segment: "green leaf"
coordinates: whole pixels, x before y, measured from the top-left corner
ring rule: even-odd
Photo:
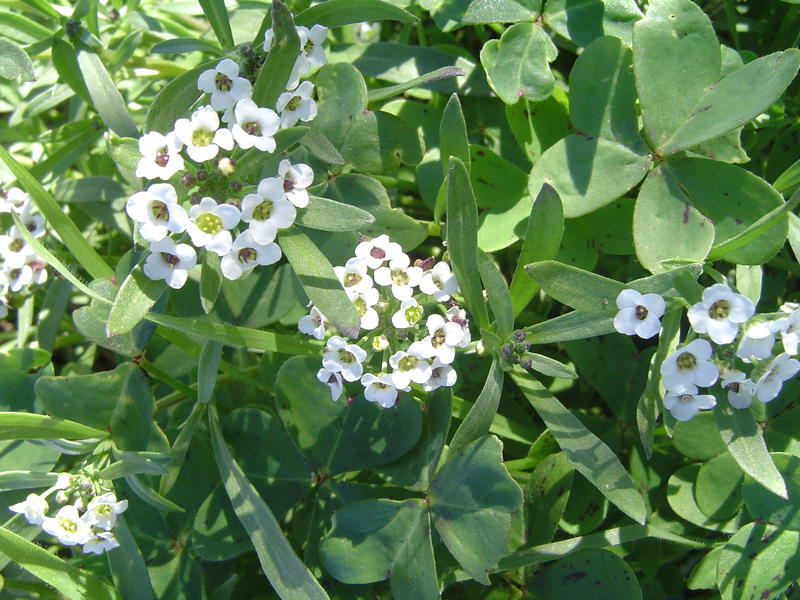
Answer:
[[[0,440],[31,439],[81,439],[97,437],[103,438],[109,435],[107,431],[100,430],[67,420],[55,418],[37,414],[14,412],[0,412]]]
[[[446,66],[424,74],[403,83],[382,88],[369,90],[368,95],[369,102],[376,102],[389,99],[398,96],[408,90],[423,86],[429,83],[455,77],[463,77],[465,74],[462,68],[455,66]],[[346,0],[349,4],[352,0]]]
[[[714,225],[696,209],[691,206],[690,200],[673,175],[661,165],[649,174],[642,186],[635,206],[633,224],[634,243],[637,257],[642,266],[655,273],[665,270],[664,262],[673,259],[683,259],[693,261],[702,261],[708,254],[714,241],[715,234]]]
[[[613,317],[600,318],[596,312],[592,311],[575,310],[571,312],[533,325],[525,329],[528,341],[532,344],[541,344],[582,339],[603,335],[614,332]]]
[[[615,141],[575,134],[562,139],[547,150],[532,169],[529,182],[530,197],[536,197],[545,183],[551,185],[559,195],[563,204],[564,214],[567,218],[577,217],[591,212],[615,200],[626,193],[642,180],[651,164],[651,159],[643,152],[631,149]]]
[[[114,535],[119,544],[119,548],[112,552],[108,552],[108,560],[115,587],[126,599],[135,600],[155,600],[155,596],[145,563],[140,550],[125,520],[124,515],[118,515],[114,528]]]
[[[443,176],[447,177],[449,166],[449,160],[451,156],[459,158],[468,168],[471,164],[469,143],[467,135],[466,124],[460,101],[457,95],[453,93],[447,103],[443,112],[439,127],[439,157],[442,167]],[[442,193],[442,189],[437,179],[439,189],[434,208],[434,221],[439,221],[446,207],[446,195]]]
[[[780,498],[771,493],[750,477],[746,477],[742,486],[741,494],[749,512],[755,520],[773,525],[781,528],[796,531],[800,530],[800,458],[789,454],[781,453],[770,453],[778,470],[783,476],[787,486],[788,500]]]
[[[356,338],[360,327],[360,318],[355,308],[336,277],[331,264],[326,257],[305,234],[297,228],[292,228],[282,232],[279,239],[280,245],[295,272],[309,299],[337,330],[349,337]]]
[[[495,319],[495,332],[502,338],[508,337],[511,333],[514,323],[514,316],[508,287],[498,267],[490,257],[484,252],[479,250],[477,267]]]
[[[118,597],[105,579],[95,574],[86,573],[31,542],[5,528],[0,527],[0,551],[12,561],[36,577],[58,590],[60,594],[71,600],[114,600]]]
[[[84,82],[74,47],[70,44],[59,38],[53,38],[51,49],[51,55],[54,66],[61,80],[65,83],[82,99],[89,104],[91,104],[91,98]]]
[[[315,24],[319,24],[331,28],[357,23],[387,20],[398,21],[402,23],[414,23],[418,21],[417,17],[398,6],[382,0],[327,0],[326,2],[310,7],[298,14],[295,20],[295,24],[310,27]]]
[[[680,128],[698,106],[699,101],[709,86],[717,81],[721,68],[720,47],[709,19],[698,5],[690,0],[658,0],[650,3],[645,17],[635,24],[633,39],[633,62],[645,133],[653,148],[663,148],[667,139]]]
[[[628,47],[631,43],[634,23],[641,18],[642,14],[634,0],[583,0],[579,1],[565,0],[547,0],[542,17],[545,23],[558,34],[570,40],[579,46],[587,46],[600,35],[613,36],[621,39]]]
[[[213,404],[209,404],[209,420],[214,454],[223,483],[236,513],[253,545],[265,574],[270,583],[282,600],[293,600],[300,597],[310,600],[328,600],[328,595],[301,561],[287,540],[274,516],[234,459],[223,438],[216,410]]]
[[[437,25],[444,33],[463,26],[490,23],[512,23],[522,21],[530,21],[536,18],[536,8],[530,9],[526,7],[526,3],[521,3],[514,0],[495,0],[490,3],[480,0],[442,0],[434,4],[431,13]]]
[[[544,151],[561,139],[573,132],[569,116],[568,97],[565,91],[556,87],[548,98],[539,102],[531,102],[524,99],[513,105],[505,105],[505,112],[508,123],[516,140],[531,163],[535,163]]]
[[[375,223],[375,217],[363,209],[326,198],[314,196],[310,196],[308,206],[299,213],[295,222],[299,225],[313,229],[325,231],[356,231]]]
[[[107,328],[107,335],[112,336],[128,333],[144,319],[150,309],[158,300],[166,289],[164,282],[152,280],[143,273],[140,266],[136,266],[123,282],[118,291],[111,308],[108,319]]]
[[[0,157],[17,179],[20,184],[30,195],[34,203],[49,225],[63,242],[77,262],[82,265],[93,278],[113,277],[113,271],[88,242],[69,217],[46,190],[28,172],[24,167],[17,162],[5,148],[0,147]]]
[[[673,442],[676,448],[680,453],[689,458],[703,460],[708,460],[726,451],[726,446],[720,435],[713,413],[709,412],[701,412],[688,421],[677,421],[673,430]]]
[[[469,144],[469,167],[471,184],[475,193],[478,207],[503,207],[516,202],[527,194],[527,186],[528,174],[524,171],[489,148],[475,144]]]
[[[100,477],[111,480],[132,475],[144,474],[153,475],[164,475],[166,471],[163,465],[171,458],[163,453],[116,451],[114,457],[118,459],[100,472]]]
[[[214,340],[236,347],[246,347],[279,353],[307,355],[318,353],[319,348],[295,336],[276,334],[271,332],[244,327],[229,325],[210,318],[184,318],[161,314],[149,313],[147,319],[160,325],[206,339]]]
[[[28,470],[12,470],[0,472],[0,491],[4,492],[11,490],[35,488],[48,488],[57,482],[57,473],[50,473],[36,472]]]
[[[471,408],[451,439],[449,447],[449,453],[457,452],[475,440],[489,433],[489,428],[496,413],[502,392],[504,373],[497,360],[493,360],[482,389]]]
[[[253,89],[252,99],[260,106],[273,106],[280,94],[284,92],[298,55],[301,51],[299,38],[297,34],[291,12],[280,1],[272,2],[272,27],[274,35],[272,48],[258,73]]]
[[[197,51],[204,52],[209,52],[219,56],[222,52],[218,44],[203,39],[187,38],[177,38],[160,41],[150,48],[150,54],[184,54]]]
[[[207,403],[212,399],[223,349],[223,344],[213,341],[206,341],[201,348],[198,363],[197,386],[197,399],[198,403]]]
[[[669,479],[667,485],[667,498],[670,508],[682,519],[692,524],[709,530],[730,533],[736,531],[741,524],[741,518],[724,521],[719,521],[709,518],[699,507],[695,498],[695,483],[699,469],[699,464],[691,464],[678,469]]]
[[[475,441],[456,452],[449,453],[448,459],[435,475],[429,491],[431,518],[442,540],[464,570],[474,579],[489,586],[488,571],[506,553],[507,541],[511,523],[511,513],[519,509],[523,502],[522,490],[510,476],[502,463],[502,444],[495,436],[486,436]]]
[[[730,538],[719,553],[716,582],[723,600],[743,600],[751,598],[774,598],[800,576],[800,532],[783,530],[761,523],[751,523],[746,525]]]
[[[788,497],[786,485],[781,474],[775,465],[766,447],[762,433],[752,413],[748,410],[742,410],[734,409],[726,404],[718,403],[713,412],[718,427],[723,441],[727,446],[729,451],[744,472],[772,493],[784,499]]]
[[[110,76],[99,56],[91,48],[79,43],[76,48],[76,55],[81,74],[95,109],[107,127],[121,137],[138,137],[137,128],[127,109],[127,105],[117,89],[117,85]]]
[[[185,512],[183,508],[159,494],[146,483],[136,475],[129,475],[125,477],[125,481],[134,493],[143,501],[147,504],[160,511],[171,512]]]
[[[0,77],[8,79],[14,80],[21,76],[22,81],[34,81],[35,77],[32,63],[26,52],[16,44],[8,39],[0,38]]]
[[[205,252],[203,258],[201,269],[201,278],[199,287],[201,306],[206,314],[210,313],[213,309],[217,299],[223,279],[220,264],[219,256],[212,252]]]
[[[600,439],[587,429],[573,413],[566,408],[535,379],[530,375],[516,368],[512,375],[512,378],[545,423],[572,465],[582,474],[602,493],[623,512],[636,521],[643,524],[646,519],[647,511],[644,499],[631,478],[616,456]]]
[[[528,542],[532,544],[548,543],[552,540],[565,509],[573,482],[574,470],[562,451],[548,456],[538,464],[532,473],[525,490],[526,497],[532,500],[528,505],[528,512],[531,535]]]
[[[548,64],[557,58],[558,50],[541,27],[533,23],[518,23],[505,30],[499,40],[490,40],[483,47],[480,53],[480,59],[491,86],[505,104],[515,104],[521,97],[536,101],[548,98],[556,82]]]
[[[479,276],[475,269],[477,262],[477,208],[465,165],[459,158],[451,156],[447,178],[447,191],[446,195],[447,209],[446,238],[450,260],[468,311],[475,319],[479,328],[485,328],[488,323],[488,312],[482,294],[482,288]]]
[[[145,124],[145,131],[157,131],[165,134],[173,129],[175,121],[179,118],[189,117],[189,110],[203,94],[197,87],[197,79],[202,72],[213,67],[219,60],[215,59],[203,63],[174,78],[161,89],[154,99],[147,113]]]
[[[704,464],[699,469],[695,486],[695,499],[700,510],[710,518],[717,520],[726,520],[732,518],[739,511],[742,504],[742,493],[741,484],[743,476],[741,469],[731,455],[727,453],[723,453]]]
[[[525,353],[525,358],[531,359],[531,369],[547,376],[565,379],[577,379],[578,375],[572,367],[564,364],[559,361],[544,355],[533,353]]]
[[[642,600],[642,594],[636,576],[624,560],[611,551],[602,549],[586,549],[556,562],[534,578],[531,583],[542,597],[552,600],[568,600],[590,596],[599,600]]]
[[[234,42],[227,11],[224,0],[198,0],[201,7],[218,40],[223,48],[230,49],[234,47]]]
[[[800,185],[800,158],[779,175],[773,184],[774,189],[783,194],[791,194],[797,190]]]
[[[795,77],[800,66],[800,52],[796,48],[779,52],[755,59],[717,82],[713,81],[699,98],[684,123],[659,145],[660,154],[668,155],[718,136],[745,124],[760,114],[776,101]]]

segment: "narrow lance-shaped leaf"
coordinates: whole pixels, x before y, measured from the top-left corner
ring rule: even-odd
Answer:
[[[486,291],[489,303],[495,319],[495,329],[498,336],[505,338],[511,334],[514,322],[514,316],[508,287],[499,269],[488,254],[478,250],[478,268],[483,286]]]
[[[382,0],[327,0],[326,2],[315,5],[299,13],[295,19],[296,24],[310,27],[316,23],[330,28],[358,23],[387,20],[392,20],[404,23],[414,23],[419,19],[411,13],[389,2]]]
[[[71,421],[37,414],[18,412],[0,412],[0,440],[27,439],[82,439],[100,437],[106,437],[109,432],[90,427]]]
[[[205,252],[203,258],[201,269],[201,277],[199,289],[201,305],[206,314],[210,313],[214,306],[221,286],[223,276],[221,271],[219,258],[214,252]]]
[[[114,530],[114,535],[120,547],[108,553],[109,565],[116,588],[126,600],[155,600],[155,594],[153,590],[148,571],[141,553],[123,515],[118,515]]]
[[[489,428],[496,413],[502,392],[504,373],[498,361],[494,360],[491,365],[484,386],[469,412],[456,431],[450,443],[449,448],[450,453],[456,452],[473,441],[489,432]]]
[[[208,403],[212,398],[216,382],[217,374],[222,355],[223,345],[219,342],[209,340],[204,343],[200,352],[198,364],[197,399],[199,403]]]
[[[374,102],[388,99],[399,95],[408,90],[413,89],[432,82],[454,77],[460,77],[466,74],[460,67],[454,66],[448,66],[430,72],[400,84],[377,89],[369,90],[368,97],[370,102]]]
[[[215,459],[226,491],[231,501],[235,512],[248,534],[267,578],[282,600],[294,600],[300,598],[307,600],[329,600],[328,595],[298,557],[281,530],[280,526],[270,510],[234,459],[224,440],[216,410],[212,402],[209,406],[209,420]]]
[[[234,43],[233,37],[227,11],[224,0],[198,0],[203,11],[216,36],[223,48],[229,49],[233,47]]]
[[[468,311],[475,319],[480,328],[485,328],[488,323],[488,312],[483,298],[481,280],[475,268],[477,261],[477,208],[475,198],[471,187],[467,170],[464,164],[458,157],[451,156],[447,179],[447,214],[446,231],[447,247],[453,269],[466,303]]]
[[[284,91],[300,51],[300,43],[292,16],[286,6],[278,0],[272,0],[272,29],[274,34],[272,47],[258,74],[253,87],[253,100],[260,106],[273,106],[280,94]]]
[[[595,435],[584,426],[576,416],[565,407],[539,382],[529,374],[519,369],[515,369],[512,378],[545,423],[573,466],[582,474],[602,493],[623,512],[636,521],[643,524],[647,515],[645,501],[630,476],[614,453]]]

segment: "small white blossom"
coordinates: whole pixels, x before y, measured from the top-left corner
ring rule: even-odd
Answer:
[[[671,392],[680,394],[696,386],[707,387],[712,385],[716,382],[719,372],[717,368],[710,360],[712,349],[708,341],[701,339],[696,339],[682,348],[670,354],[661,365],[660,371],[665,388]]]
[[[298,322],[298,328],[300,332],[313,337],[318,340],[324,339],[328,323],[326,318],[317,308],[312,306],[310,310],[310,314],[300,318]]]
[[[376,288],[372,287],[363,292],[352,292],[348,291],[348,295],[353,303],[360,318],[360,327],[367,331],[375,330],[379,323],[379,316],[377,311],[372,307],[379,303],[380,295]]]
[[[9,290],[12,292],[19,292],[26,286],[33,282],[33,269],[27,263],[19,267],[10,269],[7,273]]]
[[[30,269],[31,273],[30,283],[33,285],[43,285],[47,280],[48,274],[47,276],[46,264],[37,254],[33,253],[28,258],[25,265]]]
[[[698,394],[698,389],[694,386],[689,386],[683,391],[678,393],[674,392],[668,392],[664,399],[664,406],[668,409],[675,419],[682,421],[686,421],[690,419],[701,409],[712,409],[716,404],[716,400],[713,395],[702,394]]]
[[[400,308],[392,316],[391,320],[394,327],[401,329],[413,327],[420,322],[424,314],[424,310],[414,298],[407,298],[401,302]]]
[[[385,335],[381,334],[372,338],[372,345],[373,349],[377,352],[381,352],[389,347],[390,343],[388,339]]]
[[[246,149],[253,147],[265,152],[273,152],[277,146],[273,136],[278,130],[280,125],[280,120],[277,114],[271,109],[258,107],[252,99],[244,98],[237,102],[234,109],[235,122],[231,126],[232,135],[239,147]]]
[[[739,325],[752,317],[755,311],[755,306],[748,298],[733,292],[726,284],[715,284],[703,290],[701,302],[694,305],[688,310],[688,317],[693,329],[698,333],[706,333],[716,344],[728,344],[734,340],[739,330]]]
[[[177,203],[177,194],[173,186],[167,183],[158,183],[149,186],[147,190],[135,193],[126,201],[126,211],[130,218],[139,224],[139,230],[142,237],[149,242],[155,242],[164,238],[171,233],[181,233],[185,230],[189,220],[188,213]]]
[[[197,247],[204,247],[222,257],[231,251],[232,244],[232,237],[230,230],[240,222],[240,213],[238,208],[229,204],[219,204],[213,199],[209,197],[203,197],[200,203],[191,207],[189,213],[190,219],[186,228],[191,238],[193,244]]]
[[[197,83],[197,89],[210,94],[210,104],[217,111],[225,111],[243,98],[249,98],[252,92],[252,85],[247,79],[239,76],[239,66],[232,60],[226,58],[219,62],[215,68],[204,71],[199,77]]]
[[[400,350],[392,355],[389,359],[389,364],[393,370],[391,376],[393,384],[398,388],[405,388],[412,382],[420,384],[427,382],[431,375],[431,364],[421,356]]]
[[[89,523],[82,519],[78,513],[78,509],[73,505],[65,505],[60,508],[55,517],[45,517],[41,525],[43,530],[47,533],[57,538],[62,545],[82,545],[86,543],[93,537]]]
[[[369,268],[376,269],[383,266],[384,262],[390,261],[398,257],[402,252],[401,246],[395,242],[391,242],[388,235],[383,234],[375,238],[363,241],[358,244],[355,249],[355,256],[363,260]]]
[[[255,242],[249,230],[239,234],[232,244],[231,251],[222,257],[220,265],[223,275],[230,280],[239,279],[243,274],[248,273],[258,265],[263,266],[273,264],[281,258],[282,254],[280,247],[275,243],[270,243],[265,245]]]
[[[724,375],[721,381],[721,386],[727,390],[727,397],[730,403],[734,408],[741,409],[747,408],[751,405],[755,392],[756,383],[745,377],[744,373],[740,371],[730,371]]]
[[[317,107],[316,103],[312,98],[314,85],[309,81],[303,81],[295,90],[282,93],[279,97],[276,103],[276,110],[280,113],[281,121],[281,127],[286,128],[294,126],[298,121],[307,122],[312,120],[316,117],[317,111]]]
[[[331,395],[333,401],[337,401],[341,395],[343,390],[343,380],[340,372],[335,372],[323,367],[317,373],[317,378],[320,382],[324,383],[329,387]]]
[[[301,26],[296,26],[296,31],[298,35],[300,51],[294,63],[292,70],[284,89],[291,90],[296,88],[300,80],[302,74],[309,72],[310,66],[308,65],[306,56],[303,50],[307,42],[308,28]],[[274,32],[271,27],[265,33],[265,37],[263,45],[264,50],[268,52],[272,49],[274,42]]]
[[[423,383],[423,388],[427,393],[441,387],[452,387],[457,382],[457,372],[449,365],[443,363],[436,357],[431,365],[431,375],[427,382]]]
[[[335,274],[348,294],[364,293],[369,289],[373,287],[373,279],[367,274],[368,268],[365,262],[355,257],[348,260],[344,266],[337,266],[333,268]]]
[[[29,523],[35,525],[40,525],[46,517],[46,513],[49,507],[45,499],[38,495],[32,493],[27,495],[26,500],[22,502],[9,506],[9,510],[16,513],[23,514]]]
[[[752,359],[762,360],[770,357],[775,342],[775,338],[772,324],[764,321],[756,321],[749,324],[745,327],[736,352],[736,356],[748,362]]]
[[[465,310],[461,309],[457,306],[451,306],[446,312],[445,316],[447,320],[460,326],[463,334],[461,342],[458,345],[458,347],[467,347],[471,342],[471,334]]]
[[[184,145],[177,137],[174,132],[170,132],[165,135],[154,130],[141,136],[138,141],[138,146],[141,157],[138,162],[135,175],[147,179],[158,179],[167,180],[185,168],[184,158],[179,154]]]
[[[770,401],[778,396],[782,388],[783,382],[793,377],[800,369],[800,361],[790,357],[788,354],[783,353],[776,357],[770,364],[766,372],[756,381],[755,393],[759,400],[765,403]]]
[[[301,51],[305,58],[306,64],[306,69],[300,73],[302,77],[311,72],[314,68],[318,68],[325,65],[327,61],[323,46],[323,43],[327,35],[328,28],[318,24],[314,24],[309,30],[301,26],[297,28],[301,28],[306,29],[305,34],[305,41],[301,46]]]
[[[196,265],[197,256],[193,247],[187,244],[177,244],[170,238],[165,238],[159,241],[151,243],[149,249],[151,253],[147,258],[143,267],[143,271],[148,278],[155,280],[164,280],[168,286],[174,289],[179,289],[184,285],[188,277],[188,271]]]
[[[64,490],[72,487],[73,483],[73,478],[72,474],[68,473],[59,473],[57,476],[57,480],[55,485],[53,487],[58,490]]]
[[[410,258],[405,253],[401,253],[389,262],[388,266],[382,266],[375,270],[374,275],[375,282],[379,285],[384,286],[391,286],[391,291],[395,298],[401,300],[410,299],[414,292],[414,288],[420,284],[423,276],[423,272],[421,268],[416,266],[410,266]]]
[[[446,320],[441,315],[435,314],[429,316],[426,321],[426,326],[430,334],[418,342],[419,353],[426,358],[432,359],[437,358],[444,364],[451,364],[455,357],[455,347],[459,345],[463,337],[462,328],[457,324]]]
[[[298,208],[303,208],[307,206],[309,201],[309,196],[306,188],[313,182],[314,172],[308,165],[301,163],[292,165],[288,159],[284,159],[279,163],[278,172],[278,177],[282,182],[283,189],[286,199]]]
[[[366,352],[361,348],[354,344],[348,344],[344,339],[339,336],[333,336],[328,341],[326,345],[326,351],[323,356],[322,363],[323,367],[333,372],[341,373],[344,380],[350,382],[360,379],[363,372],[362,362],[366,359]]]
[[[19,268],[23,266],[34,251],[21,236],[16,227],[12,227],[8,234],[0,235],[0,256],[3,260],[6,268],[11,269]]]
[[[268,244],[274,241],[278,230],[290,227],[296,218],[296,208],[284,198],[281,182],[278,178],[267,178],[260,181],[256,193],[246,195],[242,200],[242,220],[249,224],[249,230],[255,241],[261,244]]]
[[[82,519],[91,525],[107,530],[112,529],[116,522],[117,516],[126,510],[128,506],[128,501],[124,499],[118,502],[114,492],[110,492],[94,497],[88,504]]]
[[[776,330],[780,332],[785,353],[793,356],[798,354],[798,346],[800,342],[800,310],[795,306],[785,304],[780,308],[786,312],[789,312],[789,316],[782,318],[775,322]]]
[[[225,128],[220,129],[219,116],[212,106],[201,106],[193,112],[190,119],[182,118],[175,121],[175,133],[179,141],[186,146],[187,152],[192,160],[199,162],[210,160],[217,156],[220,148],[227,150],[232,150],[234,146],[234,141],[231,131]]]
[[[644,295],[633,289],[625,289],[620,292],[616,299],[616,304],[619,310],[614,319],[614,326],[617,332],[627,335],[636,335],[644,339],[648,339],[658,334],[661,326],[660,319],[663,315],[666,307],[664,300],[660,295],[651,293]]]
[[[29,233],[35,238],[40,238],[44,236],[46,232],[44,218],[39,214],[32,212],[32,204],[28,204],[25,209],[19,212],[19,218],[22,224]],[[16,225],[12,229],[16,232]]]
[[[18,187],[13,187],[6,190],[0,189],[0,213],[7,212],[15,212],[21,214],[31,209],[32,201],[29,195]]]
[[[421,280],[419,286],[420,291],[426,294],[431,295],[438,301],[445,302],[449,300],[451,294],[458,290],[458,283],[455,277],[451,272],[450,266],[444,262],[439,262],[429,270],[424,272]]]
[[[119,544],[111,531],[96,531],[88,541],[83,546],[81,551],[85,554],[91,553],[98,555],[113,549],[119,547]]]
[[[377,376],[371,373],[366,373],[361,378],[361,382],[365,389],[364,393],[366,400],[377,403],[384,408],[390,408],[394,406],[399,396],[399,390],[394,384],[392,376],[388,374],[384,374]],[[401,391],[410,391],[406,388]]]

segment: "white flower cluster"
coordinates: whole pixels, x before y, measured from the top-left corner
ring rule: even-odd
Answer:
[[[180,182],[187,192],[182,200],[172,183],[155,183],[130,197],[126,206],[127,214],[138,224],[141,237],[149,243],[150,253],[142,269],[150,279],[165,281],[173,289],[185,285],[189,272],[198,262],[197,248],[218,254],[223,276],[234,281],[258,266],[273,264],[281,258],[281,249],[275,241],[278,231],[293,225],[297,209],[307,206],[309,197],[307,189],[314,180],[314,172],[308,165],[281,160],[276,175],[249,184],[242,196],[243,183],[232,178],[237,168],[231,154],[235,148],[272,152],[277,148],[274,136],[280,129],[294,126],[298,121],[308,122],[316,116],[317,108],[313,97],[313,83],[299,79],[326,62],[322,44],[328,29],[316,25],[310,30],[298,27],[302,45],[287,91],[277,98],[275,109],[257,106],[252,97],[252,82],[240,74],[240,66],[228,57],[198,76],[197,88],[209,95],[209,104],[198,107],[190,117],[176,120],[172,131],[165,134],[153,131],[139,138],[140,159],[135,174],[149,180],[170,180],[183,171]],[[188,244],[172,238],[173,234],[188,237]],[[269,49],[272,32],[268,31],[264,49]]]
[[[24,515],[30,524],[40,526],[43,531],[57,538],[60,543],[67,546],[81,545],[83,553],[100,554],[120,546],[112,531],[118,516],[127,509],[128,500],[118,501],[114,493],[100,488],[91,479],[81,476],[74,476],[68,473],[60,473],[55,485],[42,494],[28,494],[25,501],[9,506],[10,511]],[[55,499],[61,506],[53,517],[47,516],[49,506],[46,498],[55,490],[57,493]]]
[[[733,408],[748,408],[755,397],[765,404],[778,396],[785,382],[800,371],[800,361],[792,357],[797,355],[800,338],[800,305],[785,303],[780,314],[756,316],[753,302],[732,290],[726,284],[717,283],[705,289],[699,302],[688,308],[688,318],[694,332],[708,337],[714,345],[722,347],[734,344],[738,340],[735,350],[715,352],[711,342],[698,337],[666,357],[659,370],[666,390],[664,405],[677,420],[689,420],[701,409],[711,409],[717,404],[714,395],[699,393],[699,387],[712,387],[722,374],[721,387],[727,390],[727,397]],[[655,294],[642,295],[632,289],[622,290],[617,299],[618,312],[614,320],[615,328],[621,333],[648,338],[658,333],[665,306],[664,299]],[[776,346],[776,337],[781,335],[782,349]],[[750,367],[749,377],[743,372]]]
[[[334,401],[340,397],[346,383],[360,381],[367,400],[386,408],[394,406],[401,391],[409,391],[412,383],[419,385],[425,392],[455,384],[458,375],[451,365],[455,357],[455,348],[469,346],[471,339],[466,313],[449,297],[459,288],[447,262],[434,263],[432,258],[411,263],[409,256],[385,234],[373,239],[366,239],[357,245],[354,256],[344,266],[334,267],[334,271],[361,318],[360,326],[367,334],[357,343],[349,343],[338,335],[331,336],[325,345],[321,368],[316,375],[318,379],[329,386]],[[313,305],[310,314],[299,319],[298,327],[301,332],[321,340],[330,333],[327,318]],[[374,365],[378,373],[366,372],[365,366]],[[447,305],[446,311],[441,310],[442,303]]]
[[[8,294],[24,292],[30,285],[41,285],[48,279],[44,261],[23,238],[14,224],[4,234],[0,235],[0,319],[8,315]],[[34,205],[28,194],[15,187],[7,190],[0,189],[0,213],[15,213],[21,222],[34,238],[42,238],[46,232],[43,216],[34,212]]]

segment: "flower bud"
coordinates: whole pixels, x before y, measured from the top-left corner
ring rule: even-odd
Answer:
[[[187,188],[191,188],[195,185],[197,181],[197,177],[192,173],[187,171],[182,174],[180,181],[183,186]]]
[[[242,187],[242,186],[241,182],[235,180],[230,182],[229,186],[232,191],[237,192],[241,191]]]
[[[201,181],[206,180],[208,175],[206,171],[201,169],[196,172],[196,176],[197,180]]]
[[[526,338],[526,333],[522,330],[517,330],[512,333],[512,338],[514,342],[519,343],[524,342]]]
[[[501,355],[506,359],[510,359],[514,351],[514,346],[511,344],[504,344],[500,349]]]
[[[66,22],[64,26],[64,31],[68,37],[75,37],[79,32],[81,27],[79,21],[70,18]]]
[[[202,199],[202,195],[200,193],[194,192],[190,197],[190,203],[194,205],[199,204],[200,200]]]
[[[64,504],[68,502],[68,496],[63,490],[60,490],[56,493],[55,497],[55,501],[59,504]]]
[[[235,162],[229,158],[225,157],[218,160],[217,167],[221,174],[229,178],[235,171]]]
[[[532,366],[532,361],[531,359],[526,357],[521,360],[520,361],[520,366],[525,369],[530,369]]]

